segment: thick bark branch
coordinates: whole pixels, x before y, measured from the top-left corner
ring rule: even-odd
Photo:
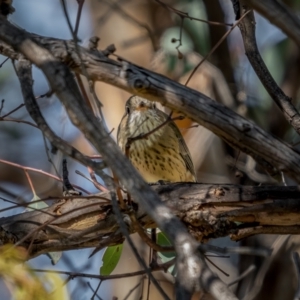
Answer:
[[[255,30],[256,25],[253,11],[250,11],[243,19],[238,25],[240,29],[244,43],[245,51],[250,63],[260,80],[263,85],[269,94],[283,114],[287,121],[291,124],[298,134],[300,134],[300,117],[299,113],[291,101],[292,99],[286,95],[284,93],[280,87],[279,87],[270,73],[261,56],[258,49],[256,41]],[[246,5],[241,5],[241,10],[243,14],[249,10]]]
[[[290,10],[282,1],[266,0],[262,1],[258,0],[247,0],[246,4],[253,8],[267,19],[273,24],[279,28],[288,36],[300,47],[300,21],[299,17]]]
[[[199,241],[204,242],[211,238],[229,236],[235,241],[259,233],[286,234],[300,234],[300,191],[298,187],[259,186],[260,187],[207,184],[183,183],[173,184],[152,187],[166,204],[171,208],[172,212],[184,222],[192,235]],[[105,247],[123,242],[123,236],[118,233],[118,225],[110,205],[103,202],[103,199],[110,200],[110,193],[102,193],[93,197],[75,198],[60,202],[40,211],[32,211],[9,217],[0,219],[2,244],[9,243],[19,243],[27,249],[33,237],[33,248],[29,254],[29,258],[48,252],[94,247]],[[156,226],[153,220],[146,214],[144,210],[140,207],[137,212],[137,217],[144,228],[152,228]]]

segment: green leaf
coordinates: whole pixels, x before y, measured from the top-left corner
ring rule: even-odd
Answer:
[[[51,261],[52,265],[56,265],[62,256],[62,251],[57,251],[59,252],[49,252],[45,254],[51,259]]]
[[[162,263],[165,263],[173,259],[174,258],[176,253],[173,251],[169,252],[158,252],[158,255]],[[157,243],[162,246],[170,246],[172,245],[168,238],[167,237],[163,232],[159,232],[157,235]],[[175,266],[173,264],[168,270],[168,272],[175,276],[176,272],[175,270]]]
[[[106,248],[102,258],[102,263],[103,263],[100,269],[100,275],[110,275],[113,271],[118,263],[122,252],[123,247],[123,243],[119,245],[113,246]]]
[[[28,205],[26,211],[38,210],[48,207],[48,204],[47,203],[43,201],[35,202],[35,201],[42,199],[36,195],[34,195],[34,196],[31,200],[30,202],[34,202],[34,203]]]
[[[168,238],[167,237],[163,232],[159,232],[157,235],[157,243],[162,246],[170,246],[172,245]],[[175,257],[175,252],[173,251],[169,251],[171,252],[166,252],[160,253],[159,251],[159,255],[163,263],[164,263]]]
[[[157,235],[157,243],[162,246],[170,246],[172,245],[168,238],[167,237],[163,232],[159,232]]]

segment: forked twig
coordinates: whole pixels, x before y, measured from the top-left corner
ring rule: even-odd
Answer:
[[[189,77],[188,78],[185,84],[186,87],[195,73],[198,69],[210,56],[219,46],[233,30],[233,29],[239,25],[239,24],[250,11],[248,11],[238,20],[237,21],[222,37],[214,47],[210,50],[208,54],[203,57],[203,58],[197,65],[193,70]]]

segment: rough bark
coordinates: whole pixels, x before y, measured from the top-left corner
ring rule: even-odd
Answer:
[[[300,208],[300,192],[298,187],[258,186],[260,187],[245,186],[185,183],[172,184],[152,187],[172,211],[187,227],[189,231],[198,241],[205,242],[211,238],[229,236],[235,241],[259,233],[286,234],[300,234],[299,212]],[[28,259],[51,251],[69,250],[92,247],[105,247],[123,242],[124,238],[118,229],[118,224],[110,206],[104,199],[110,200],[110,193],[102,193],[91,197],[70,198],[54,204],[47,208],[40,211],[32,211],[0,219],[1,233],[1,243],[17,243],[27,248],[32,243]],[[140,207],[136,213],[138,219],[145,229],[156,227],[155,223]],[[123,216],[126,220],[126,211]]]

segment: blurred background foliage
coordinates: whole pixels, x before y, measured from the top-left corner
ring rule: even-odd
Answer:
[[[110,44],[116,44],[116,54],[134,63],[164,75],[185,84],[195,66],[208,54],[230,27],[224,25],[218,26],[182,17],[155,0],[85,0],[78,33],[82,45],[87,45],[89,38],[96,35],[100,38],[99,48],[103,49]],[[235,28],[194,74],[188,85],[229,107],[243,116],[251,119],[266,131],[291,144],[297,143],[299,138],[283,117],[253,71],[246,57],[239,29]],[[242,241],[243,245],[274,247],[274,255],[264,260],[232,255],[230,259],[218,258],[213,261],[231,275],[229,279],[218,273],[225,280],[230,281],[251,264],[255,264],[257,271],[233,287],[242,299],[293,299],[296,281],[289,253],[298,249],[299,239],[295,237],[285,240],[275,236],[258,236]],[[178,123],[192,154],[199,182],[246,184],[250,185],[267,184],[283,184],[272,179],[252,158],[234,150],[203,127],[197,126],[187,119]],[[45,171],[57,176],[61,173],[62,153],[51,153],[51,145],[44,141],[42,133],[31,125],[14,122],[18,120],[32,122],[23,106],[0,123],[0,159]],[[263,58],[272,75],[297,108],[299,107],[300,52],[296,45],[267,20],[256,14],[256,30],[258,47]],[[51,37],[67,39],[71,37],[60,1],[41,0],[14,0],[13,5],[17,11],[9,18],[12,22],[30,32]],[[52,129],[59,135],[87,155],[97,154],[80,133],[70,122],[63,108],[55,95],[38,99],[42,111]],[[229,24],[236,22],[231,0],[163,0],[164,3],[195,18]],[[31,201],[33,194],[24,170],[0,161],[0,182],[1,210],[12,205],[7,200],[19,203]],[[29,261],[31,267],[83,272],[98,274],[101,266],[101,252],[88,260],[91,249],[66,252],[55,267],[45,255]],[[96,86],[96,92],[103,105],[103,111],[108,128],[114,135],[123,114],[125,100],[131,95],[112,86],[99,82]],[[23,103],[20,88],[11,63],[7,61],[0,68],[0,100],[4,100],[0,118]],[[147,294],[147,282],[144,278],[124,279],[102,283],[98,293],[103,299],[110,299],[115,296],[121,299],[138,283],[143,282],[130,295],[128,299],[135,299]],[[46,175],[29,171],[30,177],[37,195],[43,197],[62,195],[62,186],[58,181]],[[70,299],[90,299],[98,284],[97,280],[77,278],[67,284]],[[70,181],[93,193],[97,192],[91,183],[74,173],[76,169],[88,175],[87,168],[69,160]],[[138,270],[139,266],[125,243],[121,261],[115,272],[120,273]],[[41,71],[34,69],[34,87],[36,96],[45,94],[48,90],[48,85]],[[162,272],[155,275],[172,298],[173,292],[173,277]],[[74,27],[78,6],[77,0],[66,0],[68,12]],[[296,14],[300,14],[300,2],[296,0],[284,0],[285,4]],[[15,292],[9,289],[5,280],[0,283],[0,289],[7,292],[0,299],[9,299]],[[1,217],[22,212],[22,207],[1,212]],[[149,251],[136,237],[135,242],[146,258]],[[227,238],[211,242],[220,246],[227,246],[233,244]],[[160,299],[155,290],[151,288],[150,299]],[[266,271],[263,275],[259,270],[267,264]],[[294,183],[286,177],[288,185]],[[201,299],[209,299],[209,295],[204,295]],[[254,282],[256,289],[249,290]],[[6,57],[0,57],[0,63]],[[257,277],[262,284],[257,284]]]

